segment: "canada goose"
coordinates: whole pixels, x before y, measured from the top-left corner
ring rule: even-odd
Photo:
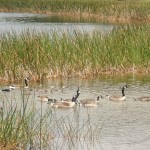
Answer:
[[[8,88],[12,90],[18,89],[22,86],[16,85],[9,85],[9,87]],[[28,88],[28,83],[30,79],[31,78],[27,77],[24,79],[25,87],[23,88]],[[8,86],[8,85],[7,84],[7,86]]]
[[[58,100],[50,98],[49,98],[46,96],[38,96],[39,100],[45,102],[54,102],[54,103]]]
[[[68,102],[70,101],[61,101],[57,102],[53,103],[55,102],[51,103],[51,105],[52,107],[57,108],[71,108],[75,106],[76,105],[76,101],[75,96],[73,96],[72,101]]]
[[[127,85],[126,85],[122,87],[122,96],[118,96],[116,95],[112,96],[108,96],[109,100],[116,101],[122,101],[126,100],[125,92],[124,91],[126,87],[127,89]]]
[[[80,92],[79,87],[77,91],[76,90],[77,94],[78,95],[73,96],[75,97],[75,101],[77,101],[78,96],[79,98]],[[62,99],[61,97],[61,101],[66,101],[71,102],[73,100],[71,99]]]
[[[86,99],[80,100],[80,102],[78,103],[80,103],[84,106],[97,106],[97,104],[99,101],[100,97],[103,98],[101,95],[96,98],[98,99]]]
[[[135,100],[144,101],[150,101],[150,96],[141,96],[143,97],[135,98],[134,97]]]

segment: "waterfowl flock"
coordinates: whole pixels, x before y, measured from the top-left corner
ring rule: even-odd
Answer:
[[[65,99],[61,98],[60,100],[49,100],[49,99],[46,95],[45,97],[41,96],[37,96],[39,97],[43,100],[41,101],[45,101],[50,102],[50,105],[55,108],[68,108],[75,107],[77,105],[87,107],[93,107],[97,106],[100,100],[101,99],[105,98],[101,95],[97,96],[97,98],[93,99],[95,98],[89,98],[78,100],[79,94],[80,96],[80,92],[79,87],[76,92],[76,95],[73,96],[72,99]],[[117,95],[112,96],[108,96],[108,99],[112,101],[122,101],[126,100],[125,91],[124,91],[127,87],[127,85],[126,85],[122,87],[122,96],[115,96]]]
[[[37,99],[42,102],[47,102],[51,107],[58,108],[70,108],[74,107],[78,105],[79,106],[90,107],[94,107],[98,105],[100,100],[100,99],[104,99],[104,96],[100,95],[94,98],[90,98],[80,99],[79,101],[80,91],[79,86],[78,88],[75,95],[72,96],[72,98],[62,98],[59,100],[58,100],[54,98],[50,98],[47,96],[41,95],[43,96],[37,96]],[[117,102],[121,101],[125,101],[126,100],[125,89],[129,87],[126,85],[124,85],[121,90],[121,95],[106,95],[108,98],[108,100]],[[2,92],[11,92],[11,91],[16,89],[20,87],[21,86],[9,85],[8,88],[1,89]],[[25,77],[27,78],[24,78],[24,83],[22,87],[26,89],[28,89],[29,85],[30,78],[29,77]],[[141,96],[143,97],[135,98],[134,98],[135,100],[142,101],[150,101],[150,96]]]

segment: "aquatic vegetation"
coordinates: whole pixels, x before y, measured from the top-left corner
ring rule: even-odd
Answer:
[[[1,0],[0,3],[0,10],[4,12],[17,12],[15,11],[24,12],[43,13],[50,14],[54,13],[60,15],[71,15],[71,16],[75,14],[80,17],[82,16],[89,17],[94,17],[98,20],[100,20],[105,19],[116,23],[121,22],[143,22],[141,21],[149,22],[149,13],[150,1],[146,1],[136,0],[138,1],[132,0],[120,0],[122,1],[116,0],[81,0],[68,0],[70,1],[62,0],[27,0],[26,2],[22,0]]]
[[[49,34],[45,32],[40,33],[33,31],[25,31],[19,35],[15,33],[3,33],[0,38],[0,45],[1,49],[0,54],[0,74],[1,80],[13,81],[22,79],[26,75],[32,76],[36,80],[41,80],[53,77],[70,77],[75,76],[84,77],[102,74],[123,73],[148,73],[150,68],[149,67],[149,60],[150,56],[149,43],[150,39],[149,34],[149,28],[147,25],[139,26],[133,25],[131,26],[119,27],[110,34],[105,36],[97,31],[91,34],[85,33],[80,33],[80,31],[74,31],[73,35],[66,33],[59,34],[55,31]]]

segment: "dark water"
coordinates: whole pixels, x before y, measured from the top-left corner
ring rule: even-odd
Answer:
[[[0,13],[0,33],[4,33],[9,31],[11,33],[12,31],[18,33],[22,33],[22,32],[27,30],[32,31],[42,32],[46,32],[53,33],[51,32],[69,33],[73,33],[75,30],[81,32],[88,32],[89,34],[95,31],[98,31],[102,33],[103,34],[107,34],[111,32],[113,30],[114,26],[109,24],[103,23],[97,23],[96,20],[92,19],[89,20],[84,18],[69,17],[55,16],[50,16],[43,14],[39,14],[19,13]]]
[[[95,150],[142,150],[140,149],[148,150],[150,146],[150,102],[140,102],[133,99],[138,97],[150,95],[150,76],[145,76],[143,77],[131,75],[132,76],[103,76],[97,78],[85,79],[56,79],[47,81],[43,84],[38,85],[30,82],[30,87],[32,87],[32,90],[28,96],[29,102],[33,102],[37,109],[43,109],[43,114],[46,109],[51,109],[53,114],[57,119],[64,118],[61,124],[63,130],[67,129],[71,126],[75,130],[82,128],[82,129],[79,133],[80,138],[76,138],[70,139],[64,137],[65,133],[62,132],[57,126],[53,127],[53,134],[55,138],[49,143],[51,149],[71,149],[88,150],[86,149]],[[79,85],[81,93],[79,97],[79,100],[86,98],[95,98],[100,94],[104,96],[104,99],[101,99],[97,107],[91,107],[89,108],[81,106],[77,106],[76,108],[64,109],[52,109],[47,102],[43,102],[41,106],[41,103],[36,96],[41,95],[45,95],[49,97],[58,99],[63,98],[70,98],[74,95],[76,90]],[[10,93],[0,93],[0,98],[4,100],[8,100],[15,104],[19,105],[21,97],[20,90],[15,90]],[[125,92],[127,99],[123,102],[117,102],[109,101],[105,95],[110,94],[116,94],[121,95],[121,87],[126,84],[129,86]]]

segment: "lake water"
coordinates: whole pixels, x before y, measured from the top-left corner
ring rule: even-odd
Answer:
[[[60,33],[72,33],[76,30],[80,32],[86,32],[91,33],[94,31],[98,31],[102,33],[103,34],[107,34],[111,32],[113,30],[114,26],[109,24],[103,23],[96,23],[96,20],[92,20],[82,19],[83,18],[78,19],[75,17],[70,18],[66,18],[59,16],[50,16],[43,14],[38,14],[20,13],[0,13],[0,33],[8,32],[9,30],[10,34],[12,31],[18,33],[20,33],[27,30],[33,30],[39,32],[46,32],[51,33],[55,31],[59,32]]]
[[[150,95],[150,77],[148,76],[141,77],[132,75],[128,76],[101,76],[96,78],[86,79],[79,79],[75,78],[65,79],[52,79],[47,81],[43,84],[39,84],[30,83],[31,90],[28,95],[29,102],[33,102],[37,109],[41,109],[42,106],[43,111],[48,109],[52,110],[52,114],[59,120],[63,120],[61,124],[68,132],[70,125],[75,130],[79,129],[83,132],[79,132],[80,138],[73,138],[71,139],[65,138],[65,134],[59,129],[57,125],[53,127],[53,134],[55,138],[50,142],[50,149],[54,149],[89,150],[87,149],[94,150],[142,150],[140,149],[148,150],[150,146],[150,106],[150,102],[141,102],[133,99],[141,96],[145,96]],[[75,94],[78,87],[80,87],[81,95],[80,93],[79,100],[86,98],[95,98],[99,95],[103,95],[105,99],[101,99],[97,107],[88,107],[78,106],[74,108],[66,109],[52,109],[46,101],[41,104],[37,97],[39,95],[44,95],[49,97],[58,99],[63,98],[71,98]],[[20,102],[21,98],[21,91],[16,89],[9,93],[4,93],[0,92],[0,98],[4,100],[4,101],[9,100],[13,104],[17,103],[17,106]],[[127,99],[123,102],[117,102],[109,101],[106,96],[107,94],[111,95],[116,94],[121,95],[121,87],[126,84],[129,86],[125,91]]]

